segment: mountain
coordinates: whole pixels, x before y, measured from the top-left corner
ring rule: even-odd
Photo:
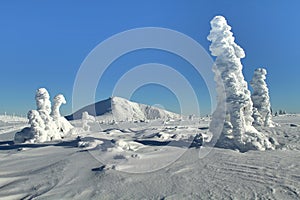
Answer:
[[[162,118],[179,118],[181,115],[174,113],[155,107],[130,101],[126,99],[119,97],[113,97],[108,99],[86,106],[72,114],[65,117],[69,120],[81,119],[83,112],[87,112],[93,116],[97,116],[97,119],[102,120],[128,121],[137,120],[153,119]]]

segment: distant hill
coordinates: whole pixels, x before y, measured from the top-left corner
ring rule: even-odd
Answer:
[[[65,117],[69,120],[81,119],[82,113],[86,111],[93,116],[97,116],[97,119],[102,120],[128,121],[135,120],[155,119],[164,118],[170,118],[174,119],[180,117],[180,115],[166,110],[151,106],[129,101],[129,100],[119,97],[114,97],[86,106],[72,114]]]

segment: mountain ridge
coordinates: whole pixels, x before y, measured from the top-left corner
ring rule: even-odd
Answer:
[[[143,120],[148,119],[148,120],[152,119],[176,118],[180,118],[180,115],[176,113],[152,106],[135,102],[133,102],[121,97],[110,97],[110,98],[88,105],[69,115],[65,116],[66,119],[71,120],[81,119],[83,112],[87,112],[91,115],[104,120],[124,121]]]

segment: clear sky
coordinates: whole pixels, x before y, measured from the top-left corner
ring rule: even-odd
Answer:
[[[101,42],[115,34],[134,28],[149,27],[162,27],[171,29],[184,33],[195,40],[208,51],[209,43],[206,38],[209,33],[210,27],[209,21],[216,15],[224,15],[231,26],[237,43],[246,51],[246,58],[242,60],[246,80],[250,81],[255,68],[264,67],[268,70],[267,82],[269,86],[273,110],[284,109],[290,112],[300,112],[300,23],[300,0],[248,0],[159,0],[143,1],[139,0],[119,1],[113,0],[109,1],[95,0],[88,1],[80,0],[49,0],[41,1],[33,0],[21,1],[23,0],[0,1],[0,64],[1,68],[0,77],[0,114],[5,112],[25,115],[29,109],[35,109],[34,95],[37,88],[46,87],[52,97],[58,93],[63,93],[70,104],[62,107],[63,114],[69,114],[71,110],[72,93],[74,81],[79,67],[88,54]],[[155,50],[143,50],[129,53],[114,62],[107,71],[107,75],[99,83],[99,91],[97,91],[96,100],[101,100],[111,96],[113,86],[124,73],[134,66],[146,63],[161,63],[175,68],[188,79],[195,90],[200,103],[202,113],[209,112],[210,108],[209,96],[200,77],[194,75],[193,69],[183,60],[166,52]],[[175,95],[170,90],[154,84],[139,88],[132,96],[132,100],[153,105],[158,103],[169,110],[178,111],[178,102]]]

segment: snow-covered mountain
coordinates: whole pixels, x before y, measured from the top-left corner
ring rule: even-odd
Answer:
[[[97,116],[97,119],[102,120],[128,121],[138,120],[153,119],[159,119],[170,118],[175,119],[180,117],[180,115],[175,113],[164,110],[159,108],[130,101],[126,99],[119,97],[114,97],[86,106],[72,114],[65,117],[69,120],[81,119],[83,112],[87,112],[93,116]]]

